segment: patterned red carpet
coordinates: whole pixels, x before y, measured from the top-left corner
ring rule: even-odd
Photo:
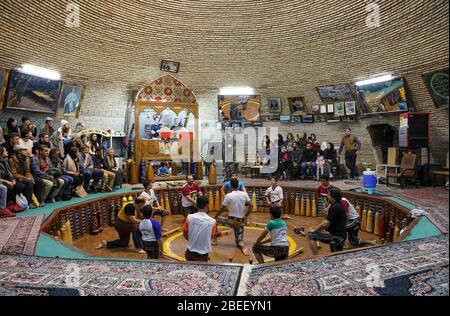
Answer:
[[[42,215],[0,219],[0,254],[6,254],[27,255],[32,256],[34,253],[36,245],[40,232],[40,228],[44,218],[43,213]]]

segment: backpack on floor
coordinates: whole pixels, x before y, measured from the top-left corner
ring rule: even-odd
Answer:
[[[22,194],[18,195],[16,195],[16,203],[22,210],[26,210],[29,209],[29,205],[28,201],[24,195]]]
[[[69,191],[64,191],[61,196],[61,199],[64,201],[70,201],[72,198],[72,193]]]

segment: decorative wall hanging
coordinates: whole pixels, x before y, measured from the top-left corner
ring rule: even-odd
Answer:
[[[180,64],[181,63],[167,60],[163,60],[161,64],[161,71],[173,73],[177,73],[179,72]]]
[[[431,96],[436,107],[447,108],[449,107],[449,72],[448,68],[443,70],[440,70],[423,75],[422,77],[430,95]]]
[[[4,104],[6,90],[7,86],[8,78],[9,71],[5,69],[1,68],[0,69],[0,112],[3,108],[3,104]]]
[[[346,101],[353,101],[354,97],[349,84],[348,83],[344,83],[342,84],[338,84],[322,86],[317,87],[317,90],[323,102]]]

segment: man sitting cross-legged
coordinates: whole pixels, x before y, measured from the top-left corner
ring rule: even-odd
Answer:
[[[318,252],[317,241],[319,241],[330,244],[333,252],[342,251],[346,236],[346,228],[347,218],[345,209],[341,202],[342,198],[342,193],[340,189],[334,187],[329,190],[328,198],[331,205],[326,218],[320,225],[310,230],[308,237],[313,254],[317,256]]]
[[[246,192],[238,191],[239,185],[239,181],[236,179],[232,179],[230,183],[232,190],[233,191],[225,196],[222,207],[216,216],[216,221],[220,224],[232,227],[234,230],[236,244],[241,250],[245,256],[249,256],[250,254],[249,250],[245,247],[244,238],[244,230],[247,220],[253,209],[250,198]],[[229,215],[227,219],[219,218],[220,214],[228,210]]]
[[[279,261],[286,260],[289,255],[289,243],[287,237],[287,227],[285,222],[281,219],[282,213],[282,207],[274,205],[270,207],[270,212],[272,220],[268,222],[266,226],[264,231],[257,240],[253,247],[253,252],[256,258],[260,264],[264,263],[263,255],[275,258],[275,261]],[[269,233],[271,238],[265,241],[264,240]],[[271,242],[271,246],[265,246],[268,242]]]
[[[188,215],[183,228],[185,238],[188,242],[187,250],[185,254],[186,260],[190,261],[209,262],[209,254],[212,250],[211,244],[212,242],[212,238],[216,235],[217,229],[217,221],[207,215],[209,202],[207,197],[202,196],[197,199],[197,205],[198,211],[197,213]]]

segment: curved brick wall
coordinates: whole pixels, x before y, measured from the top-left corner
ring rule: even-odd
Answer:
[[[65,27],[67,0],[1,0],[0,5],[0,66],[11,68],[26,62],[55,69],[61,72],[65,80],[86,83],[88,87],[80,118],[91,126],[98,124],[98,117],[103,116],[108,124],[118,127],[123,126],[123,119],[128,97],[128,86],[138,86],[160,75],[159,67],[162,59],[181,61],[181,72],[176,76],[195,91],[199,99],[201,118],[217,120],[217,94],[220,87],[231,85],[246,85],[254,87],[263,98],[263,111],[267,110],[267,96],[281,96],[287,112],[287,97],[304,95],[308,104],[320,103],[315,87],[321,84],[353,81],[358,78],[388,71],[407,77],[417,109],[432,112],[433,157],[439,162],[443,161],[449,145],[443,146],[440,142],[448,143],[448,110],[436,109],[421,80],[422,73],[448,66],[449,4],[447,0],[378,0],[381,11],[381,26],[377,28],[366,28],[366,6],[371,1],[350,1],[236,0],[222,1],[154,0],[104,1],[76,0],[81,8],[81,24],[79,28]],[[345,126],[319,123],[307,127],[307,131],[316,132],[320,138],[337,142],[336,128]],[[366,144],[371,144],[366,126],[381,122],[377,117],[351,124]],[[373,149],[367,145],[361,154],[363,161],[374,161]],[[398,127],[398,116],[387,116],[382,119]],[[301,132],[303,127],[283,125],[284,130],[291,129]],[[1,116],[2,123],[7,117],[8,112]]]

